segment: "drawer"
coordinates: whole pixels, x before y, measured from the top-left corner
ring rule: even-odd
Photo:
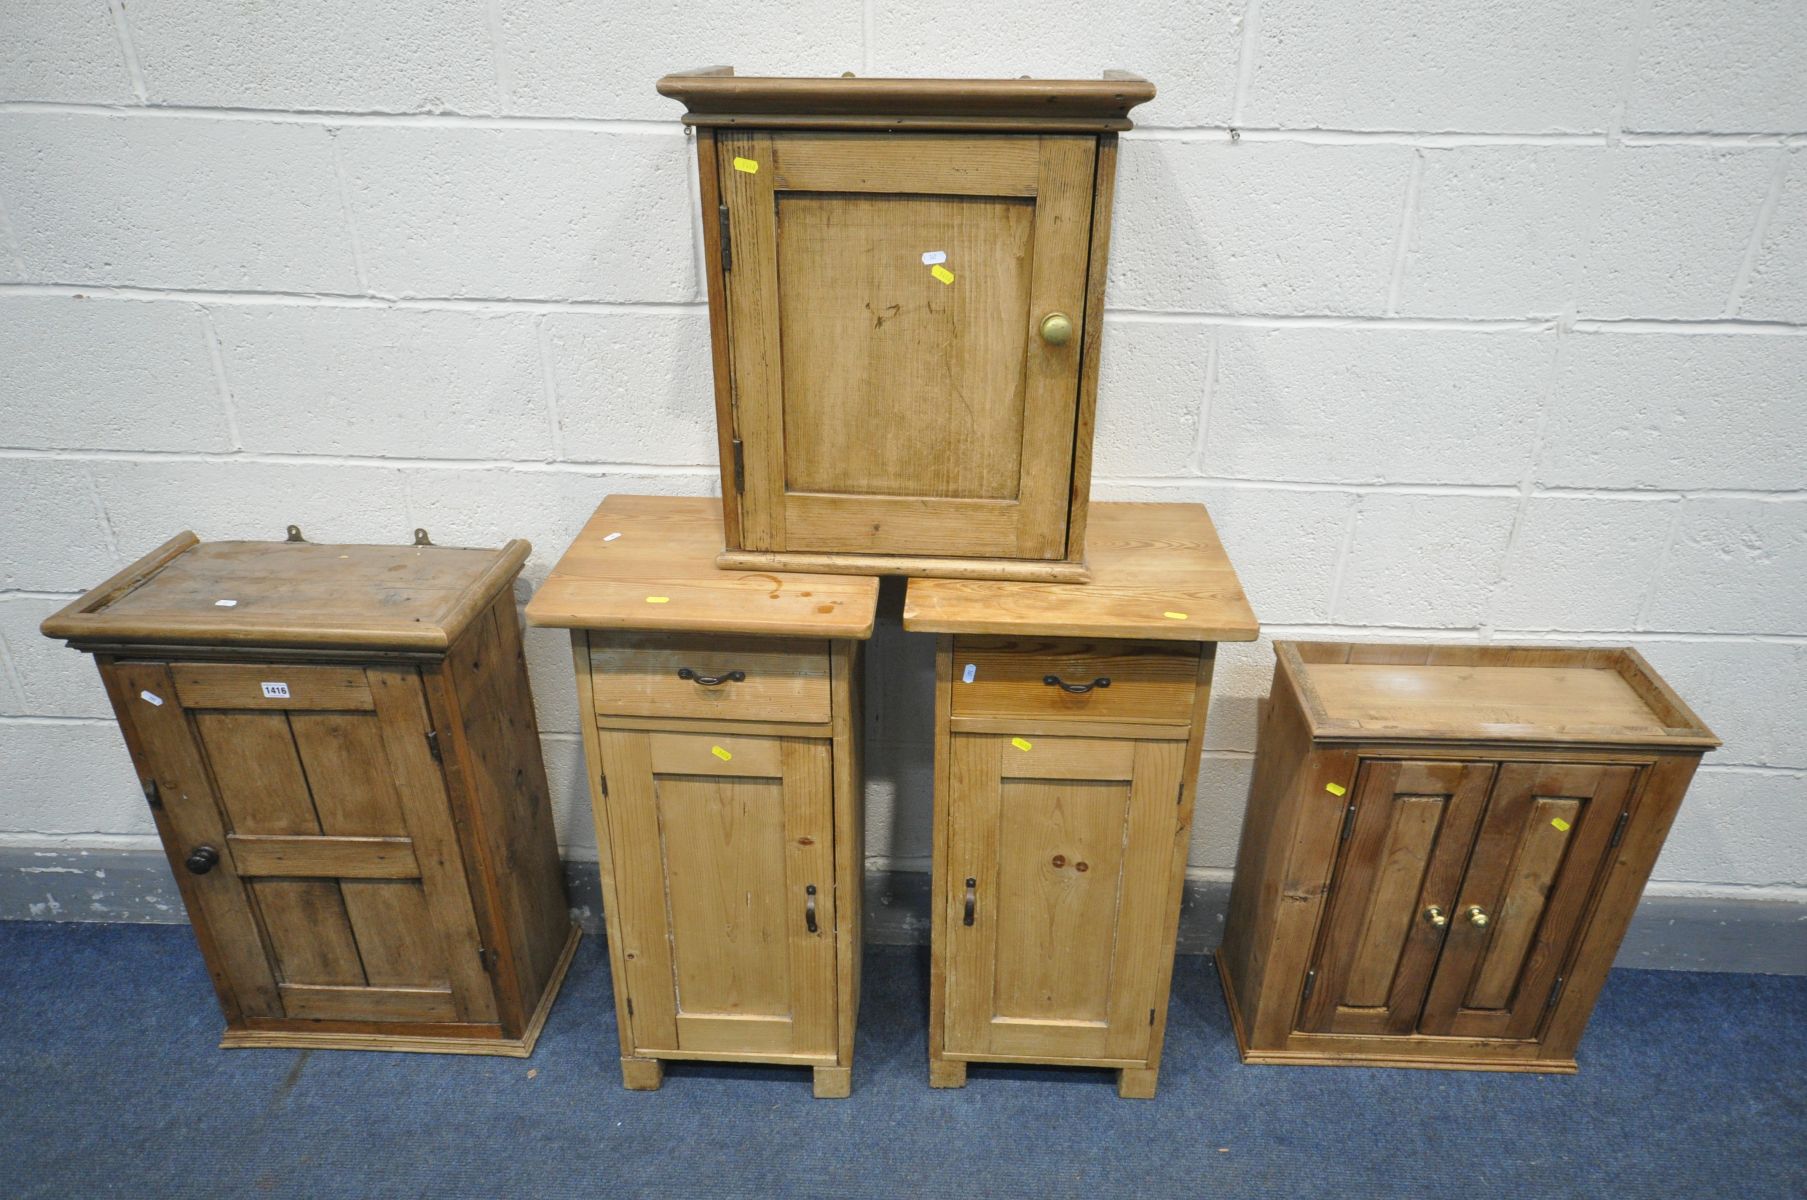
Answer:
[[[952,715],[959,717],[1046,717],[1181,724],[1190,724],[1199,662],[1199,650],[1195,643],[961,636],[955,639],[953,652]],[[1071,686],[1096,685],[1080,694],[1046,681],[1050,675]]]
[[[590,634],[590,662],[596,719],[618,716],[673,718],[712,718],[768,722],[828,722],[831,717],[829,644],[826,640],[624,633]]]

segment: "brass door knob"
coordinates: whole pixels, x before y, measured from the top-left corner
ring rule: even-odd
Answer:
[[[1073,322],[1065,313],[1056,312],[1050,314],[1043,319],[1039,327],[1040,336],[1047,344],[1057,346],[1065,344],[1071,339],[1073,332]]]
[[[1430,905],[1423,912],[1424,919],[1434,927],[1442,928],[1448,925],[1448,918],[1443,909],[1437,905]]]
[[[1489,922],[1488,914],[1478,905],[1470,905],[1466,912],[1467,917],[1471,924],[1478,928],[1486,926]]]

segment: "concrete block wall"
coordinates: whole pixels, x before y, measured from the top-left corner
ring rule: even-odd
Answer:
[[[417,524],[454,545],[532,539],[531,586],[607,491],[717,491],[692,148],[654,78],[703,61],[734,62],[743,73],[1058,75],[1136,68],[1161,88],[1123,144],[1100,402],[1096,495],[1208,503],[1271,636],[1626,642],[1641,648],[1722,735],[1657,867],[1656,894],[1807,899],[1807,183],[1807,6],[1780,1],[1142,0],[1112,8],[1050,0],[1035,15],[947,0],[586,5],[553,0],[449,0],[256,6],[208,0],[13,0],[0,8],[0,851],[149,850],[152,830],[90,663],[36,635],[40,618],[182,527],[209,537],[276,537],[293,521],[318,540],[403,542]],[[885,628],[872,653],[869,858],[875,868],[925,869],[929,826],[928,646]],[[1191,864],[1199,882],[1227,879],[1272,655],[1266,642],[1223,648]],[[564,636],[535,630],[527,638],[561,834],[570,858],[595,858]]]

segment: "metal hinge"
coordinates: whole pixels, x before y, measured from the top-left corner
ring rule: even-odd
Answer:
[[[1346,842],[1351,836],[1356,810],[1356,804],[1352,801],[1347,806],[1338,841]]]
[[[1308,971],[1301,996],[1301,1002],[1308,1001],[1315,987],[1317,972],[1315,968]]]
[[[1185,792],[1185,784],[1182,779],[1176,790],[1176,806],[1183,803]]]
[[[143,794],[149,807],[154,810],[161,810],[163,806],[160,796],[158,785],[154,779],[144,779],[142,783]]]
[[[722,272],[730,271],[732,262],[729,206],[725,203],[718,205],[718,231],[720,250],[720,265]]]
[[[1156,1010],[1151,1007],[1149,1014],[1148,1024],[1152,1026],[1155,1020]]]
[[[606,774],[599,776],[600,793],[603,798],[608,798],[609,794],[608,784]]]
[[[479,946],[476,951],[481,966],[487,972],[493,972],[495,965],[493,952],[487,948]]]
[[[735,438],[731,441],[734,488],[737,493],[744,491],[744,453],[742,440]]]
[[[629,997],[626,1003],[627,1011],[630,1018],[634,1017],[634,1007],[632,998]]]
[[[1556,980],[1546,1004],[1546,1009],[1554,1008],[1558,1002],[1567,977],[1559,976]]]
[[[425,737],[430,754],[436,763],[444,763],[438,740],[437,730],[430,730],[426,732]]]
[[[1627,808],[1620,813],[1609,842],[1609,847],[1617,847],[1620,843],[1629,818],[1629,809]]]

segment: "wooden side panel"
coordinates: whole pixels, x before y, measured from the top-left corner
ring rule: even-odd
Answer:
[[[739,513],[740,547],[749,550],[783,550],[787,546],[782,497],[785,485],[782,354],[780,340],[775,171],[736,171],[735,159],[771,163],[772,137],[766,133],[723,130],[715,135],[717,161],[713,174],[725,209],[732,217],[732,265],[725,278],[726,335],[738,432],[743,447]],[[723,493],[730,492],[734,479],[724,479]]]
[[[1310,996],[1303,1003],[1298,1028],[1305,1031],[1355,1034],[1408,1033],[1415,1024],[1448,928],[1447,920],[1494,772],[1491,764],[1380,760],[1364,764],[1350,797],[1351,811],[1332,880],[1328,914],[1320,939]],[[1434,906],[1447,923],[1438,926],[1426,916]]]
[[[502,1022],[514,1037],[533,1013],[560,962],[571,927],[534,706],[529,688],[519,620],[510,589],[504,589],[448,654],[438,679],[429,678],[428,698],[443,757],[472,836],[465,852],[475,875],[485,880],[492,900],[478,907],[495,925],[485,933],[485,948],[494,953]]]

